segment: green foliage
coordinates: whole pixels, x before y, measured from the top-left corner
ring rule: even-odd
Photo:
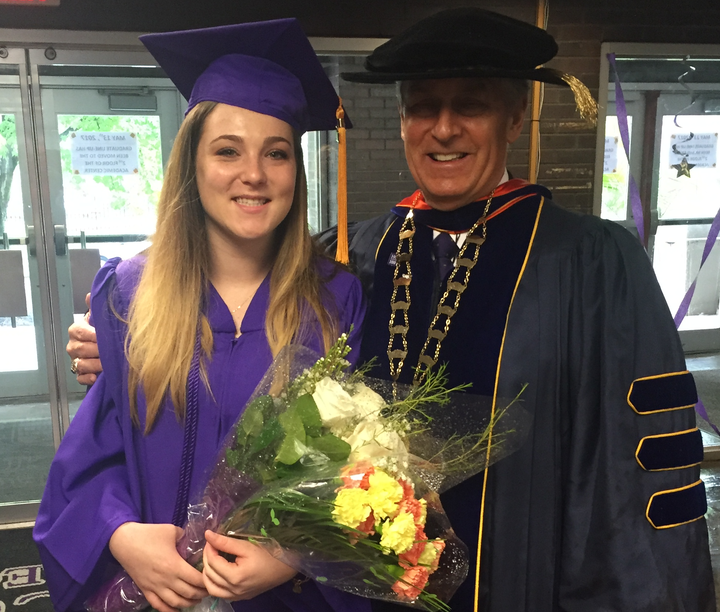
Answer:
[[[603,208],[613,214],[606,216],[612,216],[613,218],[624,217],[627,205],[627,178],[618,173],[605,173],[603,176],[603,187],[602,198]]]
[[[297,410],[292,407],[277,417],[284,432],[284,438],[278,450],[276,457],[276,461],[287,465],[291,465],[297,462],[305,453],[306,448],[305,445],[306,437],[305,430],[302,419]]]
[[[267,420],[263,428],[258,436],[252,440],[249,450],[250,453],[257,453],[265,449],[278,439],[282,432],[282,427],[277,417],[273,417]]]
[[[4,230],[4,225],[7,218],[7,209],[10,197],[10,193],[14,174],[18,161],[17,137],[15,116],[11,114],[0,115],[0,239]]]
[[[327,456],[332,461],[343,461],[347,459],[351,451],[350,445],[343,440],[332,434],[327,434],[313,438],[308,438],[307,442],[310,447],[315,449]]]
[[[249,405],[244,414],[242,421],[242,430],[248,437],[255,437],[259,435],[262,430],[264,420],[263,413],[269,408],[268,403],[272,405],[272,399],[267,396],[263,396],[256,399]]]
[[[322,421],[320,413],[312,395],[308,394],[304,394],[294,401],[293,406],[301,418],[308,436],[316,437],[321,435]]]
[[[402,400],[393,402],[389,407],[388,421],[402,421],[411,414],[422,416],[422,406],[436,404],[441,406],[447,404],[450,400],[450,394],[463,391],[471,387],[471,383],[462,384],[451,388],[447,387],[448,379],[446,372],[446,364],[442,364],[435,370],[429,370],[422,384],[414,387],[408,395]]]
[[[0,115],[0,146],[1,148],[14,151],[17,156],[17,137],[15,116],[11,114]]]

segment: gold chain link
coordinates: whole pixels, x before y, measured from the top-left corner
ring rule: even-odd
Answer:
[[[408,313],[411,301],[409,292],[412,275],[410,264],[413,252],[413,237],[415,233],[415,227],[413,210],[411,209],[407,215],[400,229],[393,280],[393,290],[391,300],[391,313],[389,323],[390,336],[388,346],[388,354],[391,378],[396,382],[402,370],[408,352],[407,335],[409,328],[409,322]],[[403,311],[403,324],[398,326],[396,319],[398,311]],[[394,348],[396,337],[400,336],[402,348]],[[402,288],[404,300],[397,302],[397,294]],[[408,246],[407,251],[403,252],[403,245],[406,240]]]
[[[487,216],[494,194],[494,189],[489,197],[482,215],[469,230],[464,243],[458,254],[456,264],[447,280],[446,289],[438,304],[436,313],[429,327],[427,337],[420,354],[413,378],[413,385],[420,385],[437,362],[443,341],[447,335],[452,318],[457,311],[462,295],[467,288],[471,271],[477,263],[480,249],[487,237]],[[391,312],[389,324],[390,338],[388,350],[391,377],[395,386],[403,367],[408,352],[407,335],[409,328],[410,286],[412,279],[410,263],[413,252],[413,238],[416,230],[412,208],[400,229],[393,280],[393,291],[391,299]],[[403,325],[396,325],[396,315],[399,309],[403,311]],[[470,244],[474,247],[472,258],[464,257]],[[393,349],[397,336],[400,336],[402,349]],[[397,293],[402,286],[405,300],[397,301]],[[433,340],[435,344],[432,358],[426,353]],[[445,304],[452,293],[456,293],[452,306]],[[480,236],[473,235],[480,225],[483,231]],[[461,268],[464,272],[461,282],[454,279],[462,273]],[[444,316],[444,323],[438,327],[438,323]],[[402,249],[407,240],[407,250]]]

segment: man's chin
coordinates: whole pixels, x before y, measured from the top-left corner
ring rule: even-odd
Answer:
[[[473,196],[465,193],[459,194],[449,194],[445,195],[429,194],[423,191],[423,193],[426,203],[435,210],[446,212],[452,211],[462,207],[474,201]]]

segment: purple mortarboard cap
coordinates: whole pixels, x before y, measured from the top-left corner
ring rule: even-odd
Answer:
[[[189,103],[188,111],[201,101],[213,101],[243,108],[274,117],[286,122],[299,132],[335,129],[339,98],[323,69],[312,47],[295,18],[282,19],[192,30],[144,35],[140,39]]]

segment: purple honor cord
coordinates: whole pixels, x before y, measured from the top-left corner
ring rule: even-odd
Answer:
[[[172,523],[177,526],[181,527],[186,523],[189,498],[190,483],[194,458],[197,435],[198,417],[198,397],[200,380],[199,363],[201,346],[199,331],[196,343],[187,383],[186,408],[183,449],[182,453],[180,477]]]
[[[711,225],[705,244],[700,266],[694,279],[687,291],[675,315],[674,320],[675,325],[678,329],[688,312],[690,303],[694,294],[699,274],[714,246],[720,230],[720,208]],[[630,157],[629,136],[627,109],[615,61],[616,57],[615,53],[608,53],[607,58],[613,69],[614,75],[616,99],[616,111],[621,138],[628,162]],[[638,188],[633,176],[629,170],[629,194],[633,216],[640,240],[644,247],[648,248],[644,232],[644,216]],[[718,436],[720,436],[720,429],[710,420],[703,402],[699,398],[695,407],[697,413],[711,426]]]

